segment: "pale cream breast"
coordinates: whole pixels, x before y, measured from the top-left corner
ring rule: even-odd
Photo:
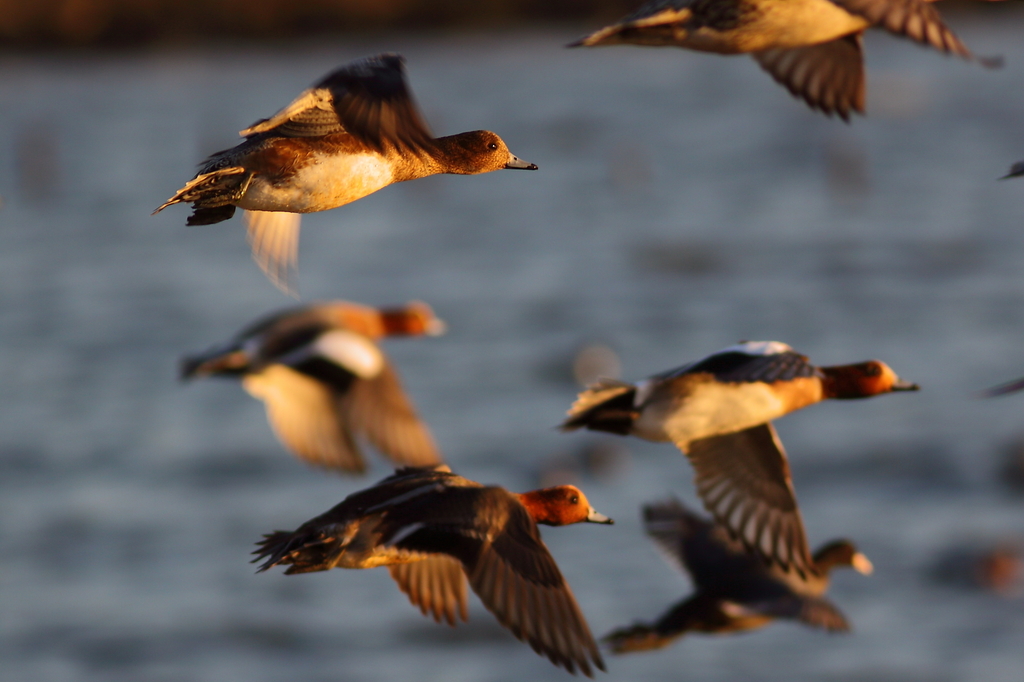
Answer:
[[[790,412],[788,402],[767,384],[758,382],[729,384],[710,381],[696,382],[697,374],[689,380],[683,390],[672,390],[673,381],[651,394],[650,401],[642,410],[640,416],[633,425],[633,433],[640,437],[656,441],[671,441],[677,444],[687,444],[694,440],[737,431],[770,421]]]
[[[394,177],[391,165],[383,156],[375,153],[353,154],[314,154],[294,173],[282,179],[273,180],[256,173],[244,195],[237,205],[241,208],[251,210],[296,212],[301,213],[327,210],[350,203],[392,184]]]

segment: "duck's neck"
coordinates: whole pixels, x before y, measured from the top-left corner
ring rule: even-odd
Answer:
[[[850,365],[819,367],[823,375],[822,382],[822,388],[823,398],[830,399],[855,399],[869,397],[876,394],[873,392],[869,392],[864,385],[863,376],[856,370],[856,366]]]
[[[555,526],[564,524],[558,509],[552,499],[548,489],[542,489],[516,495],[536,523]]]
[[[426,328],[423,313],[415,308],[409,306],[400,308],[384,309],[380,311],[379,316],[384,335],[388,336],[395,335],[421,335],[426,333]]]

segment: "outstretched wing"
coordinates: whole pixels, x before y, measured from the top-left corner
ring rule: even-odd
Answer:
[[[865,109],[865,82],[862,49],[862,33],[855,33],[826,43],[791,49],[771,49],[751,54],[761,67],[795,96],[805,101],[812,109],[819,110],[828,115],[836,114],[848,122],[851,111],[863,114]]]
[[[923,0],[831,0],[849,13],[863,17],[873,24],[898,35],[904,36],[928,46],[972,60],[974,56],[952,31],[946,27],[934,3]]]
[[[365,471],[365,463],[351,433],[339,417],[336,405],[336,395],[328,385],[283,364],[271,364],[259,373],[246,375],[242,383],[248,392],[265,403],[268,420],[280,441],[293,453],[312,464],[359,474]]]
[[[773,426],[767,423],[740,431],[693,441],[685,451],[695,470],[697,490],[706,507],[723,526],[749,549],[785,569],[793,568],[802,575],[807,575],[813,565],[791,479],[787,458]]]
[[[258,211],[246,210],[244,214],[247,227],[247,236],[252,252],[252,257],[272,283],[289,296],[298,297],[296,284],[298,245],[301,222],[301,213]]]
[[[447,555],[436,554],[420,561],[389,566],[389,572],[400,588],[421,611],[425,615],[430,614],[436,622],[441,622],[442,618],[453,627],[457,624],[457,617],[464,621],[468,621],[468,596],[461,562]]]
[[[287,107],[268,119],[261,120],[240,133],[243,137],[266,132],[289,137],[315,137],[343,132],[347,132],[379,150],[388,145],[415,151],[428,150],[434,145],[433,137],[418,110],[406,82],[403,57],[396,54],[387,53],[357,60],[329,74],[311,88],[305,91]]]
[[[349,425],[354,432],[364,436],[381,452],[397,464],[424,466],[439,464],[442,460],[427,426],[421,421],[404,391],[391,364],[386,359],[377,376],[355,381],[351,390],[340,398],[338,407],[342,420]]]

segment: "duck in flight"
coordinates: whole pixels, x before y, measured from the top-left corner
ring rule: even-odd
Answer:
[[[861,38],[866,29],[877,26],[935,49],[973,60],[974,56],[943,22],[933,4],[927,0],[652,0],[625,18],[572,43],[569,47],[626,44],[649,46],[671,46],[722,54],[748,53],[779,83],[814,109],[849,120],[850,112],[865,113],[865,80]],[[988,67],[1001,66],[1000,58],[976,60]]]
[[[286,575],[335,569],[386,566],[399,587],[421,611],[454,626],[458,619],[467,620],[466,581],[503,626],[557,666],[592,677],[593,668],[604,670],[603,661],[582,612],[551,554],[542,541],[536,524],[559,526],[583,522],[611,524],[612,520],[594,510],[583,493],[574,486],[559,486],[518,494],[496,486],[485,486],[452,473],[445,465],[429,468],[404,468],[372,487],[349,496],[337,506],[291,531],[279,531],[263,536],[253,562],[263,561],[259,571],[286,564]]]
[[[873,571],[872,563],[847,540],[834,540],[815,552],[810,569],[804,576],[766,564],[730,537],[725,529],[698,516],[676,500],[645,505],[643,512],[646,532],[669,560],[690,575],[694,588],[693,594],[674,605],[653,623],[641,623],[615,630],[604,638],[616,654],[663,648],[689,632],[716,634],[748,631],[762,627],[779,618],[794,619],[807,625],[835,632],[847,632],[850,626],[841,611],[824,596],[828,588],[831,569],[839,567],[850,567],[865,575]]]
[[[728,347],[699,361],[651,377],[636,384],[604,379],[580,393],[560,428],[564,430],[587,429],[637,437],[656,442],[673,442],[688,458],[694,469],[698,494],[712,515],[750,550],[786,569],[806,576],[813,568],[794,491],[786,453],[770,420],[826,399],[858,399],[896,391],[917,391],[918,385],[901,380],[885,363],[875,360],[850,365],[818,367],[786,344],[775,341],[751,341]]]
[[[181,361],[182,379],[216,376],[240,379],[246,391],[266,404],[267,418],[279,439],[292,453],[312,464],[349,473],[364,473],[366,466],[357,439],[365,438],[395,463],[422,466],[437,464],[442,461],[427,426],[421,421],[401,387],[396,372],[376,342],[382,337],[397,335],[439,335],[446,329],[427,304],[412,302],[403,307],[380,310],[346,301],[331,301],[281,311],[256,321],[225,343],[198,354],[186,356]]]
[[[297,258],[300,213],[329,210],[355,201],[389,185],[441,173],[472,175],[503,169],[537,170],[537,165],[516,158],[497,134],[483,129],[435,139],[419,113],[406,82],[403,58],[396,54],[383,54],[357,60],[328,74],[281,111],[239,132],[246,139],[235,147],[211,155],[201,165],[198,174],[153,213],[179,203],[193,204],[187,225],[213,224],[230,219],[238,208],[245,209],[248,235],[254,259],[277,286],[290,294]]]

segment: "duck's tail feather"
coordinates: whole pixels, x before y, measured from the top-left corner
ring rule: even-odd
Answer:
[[[231,166],[200,174],[191,180],[174,195],[152,213],[157,213],[172,205],[179,203],[193,203],[193,213],[188,220],[187,225],[211,224],[225,220],[233,215],[236,203],[241,199],[253,177],[252,172],[238,166]]]
[[[560,429],[567,431],[584,428],[624,435],[628,434],[638,414],[634,404],[636,391],[636,387],[632,384],[606,379],[602,379],[579,394],[576,400],[568,412],[568,418],[561,424]]]

